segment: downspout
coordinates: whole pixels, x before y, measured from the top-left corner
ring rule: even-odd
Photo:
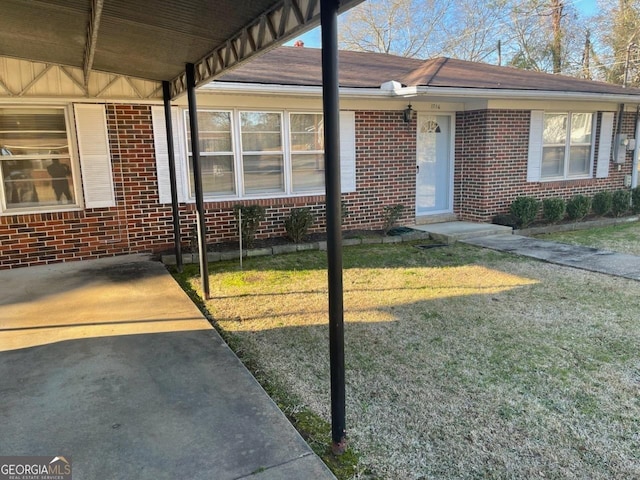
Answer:
[[[188,100],[192,155],[192,162],[194,178],[194,187],[196,200],[198,241],[199,260],[202,286],[204,298],[206,300],[210,299],[209,279],[207,258],[206,225],[203,195],[202,176],[199,152],[199,134],[197,116],[197,106],[195,94],[195,65],[190,63],[186,65],[186,77]]]
[[[639,146],[640,127],[639,123],[640,119],[640,104],[636,106],[635,123],[635,141],[636,143],[633,156],[632,173],[631,189],[638,187],[638,165],[640,145]]]
[[[162,81],[167,142],[169,171],[172,209],[172,215],[174,235],[174,251],[176,258],[176,265],[178,272],[182,272],[183,268],[181,243],[180,234],[180,227],[179,208],[177,190],[177,184],[175,164],[175,156],[173,140],[173,130],[172,125],[170,83],[167,81]]]
[[[343,300],[343,277],[341,214],[340,145],[338,63],[337,19],[339,0],[321,0],[320,5],[321,16],[322,76],[325,155],[326,214],[328,270],[329,330],[330,354],[332,451],[336,454],[341,454],[346,450],[345,389]]]

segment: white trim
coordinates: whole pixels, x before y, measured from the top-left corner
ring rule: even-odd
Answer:
[[[602,112],[601,117],[600,135],[598,153],[598,160],[596,172],[596,178],[606,178],[609,174],[611,156],[614,116],[614,112]]]
[[[504,89],[448,87],[435,87],[415,86],[390,89],[388,81],[383,88],[364,87],[360,88],[350,87],[339,87],[340,96],[350,97],[373,98],[409,98],[422,96],[437,97],[452,97],[494,99],[529,99],[565,101],[569,100],[596,101],[636,104],[640,103],[638,95],[632,94],[587,93],[583,92],[532,90]],[[198,88],[203,92],[216,92],[267,95],[322,96],[322,86],[305,86],[274,84],[240,83],[214,81]]]
[[[165,115],[163,106],[152,106],[152,119],[154,134],[154,146],[155,152],[159,203],[164,204],[171,203],[171,191],[169,167],[169,160],[167,146]],[[182,147],[183,145],[181,131],[180,113],[177,107],[171,108],[173,138],[176,182],[178,202],[184,202],[186,198],[185,193],[184,156]]]
[[[543,138],[542,138],[544,126],[544,111],[540,110],[532,110],[530,114],[529,144],[527,170],[527,182],[537,182],[541,180],[542,148]]]
[[[85,208],[101,208],[112,207],[116,205],[106,118],[105,106],[92,104],[74,104],[78,145],[84,190]]]
[[[436,210],[426,212],[418,212],[417,198],[418,190],[418,176],[415,177],[416,195],[414,199],[415,205],[414,212],[415,218],[427,218],[433,216],[451,214],[454,212],[454,187],[455,165],[456,112],[450,112],[432,111],[434,112],[418,112],[417,116],[444,116],[449,117],[449,150],[448,173],[448,205],[446,209]],[[416,127],[415,131],[416,139],[416,150],[418,147],[418,121],[416,121]]]
[[[488,99],[506,99],[504,100],[523,99],[556,100],[561,101],[574,100],[597,101],[636,104],[640,103],[639,99],[637,94],[616,94],[561,91],[528,90],[506,89],[492,89],[449,87],[414,87],[404,87],[393,92],[394,96],[405,97],[428,96],[439,97],[462,97]]]
[[[355,118],[355,111],[341,111],[339,119],[340,123],[340,161],[341,183],[341,193],[348,193],[356,191],[356,163]]]
[[[227,112],[231,113],[233,151],[236,187],[236,194],[230,194],[215,196],[211,195],[205,196],[204,202],[216,202],[267,199],[276,199],[297,198],[315,196],[324,196],[326,192],[324,188],[315,191],[293,192],[291,167],[290,128],[290,115],[300,113],[322,114],[322,110],[306,109],[302,110],[294,109],[249,109],[245,108],[223,109],[217,109],[213,107],[204,107],[197,110],[206,111]],[[249,194],[244,192],[243,155],[241,140],[240,116],[241,112],[257,112],[276,113],[281,115],[282,123],[281,133],[285,187],[284,191]],[[342,193],[356,192],[355,145],[355,111],[340,111],[340,133],[341,179]],[[189,195],[190,187],[188,183],[190,177],[187,150],[191,148],[186,143],[188,123],[185,118],[189,110],[184,109],[181,116],[185,123],[181,128],[184,138],[180,141],[185,154],[183,159],[185,183],[185,202],[192,203],[196,200]],[[245,152],[250,155],[261,152]]]
[[[632,179],[631,187],[634,188],[638,187],[638,177],[639,159],[639,155],[640,145],[638,144],[640,136],[640,118],[638,118],[636,125],[635,133],[635,137],[636,147],[633,154]]]

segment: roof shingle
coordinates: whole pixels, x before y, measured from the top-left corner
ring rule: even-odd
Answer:
[[[481,89],[590,93],[605,94],[640,95],[640,89],[632,88],[571,77],[441,57],[425,61],[378,53],[346,51],[339,51],[339,82],[341,87],[364,88],[378,88],[385,82],[396,81],[406,86],[439,87]],[[299,47],[279,47],[220,77],[216,81],[228,82],[306,86],[322,86],[321,49]]]

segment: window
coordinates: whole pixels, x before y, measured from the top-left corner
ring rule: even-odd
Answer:
[[[66,115],[64,108],[24,108],[2,107],[0,111],[0,172],[2,176],[1,191],[2,211],[44,209],[51,210],[76,205],[73,161],[71,157]]]
[[[290,118],[290,142],[292,177],[292,188],[294,193],[303,192],[323,191],[324,187],[324,144],[323,115],[318,113],[291,113]]]
[[[324,191],[324,154],[322,113],[290,113],[286,118],[284,112],[241,111],[237,112],[200,110],[198,114],[199,142],[203,187],[205,197],[236,197],[264,195],[319,193]],[[195,196],[191,156],[191,138],[188,112],[184,111],[187,130],[187,150],[189,159],[190,196]]]
[[[231,112],[208,111],[198,111],[199,145],[202,175],[203,193],[208,196],[235,195],[236,188]],[[189,162],[191,166],[192,159],[190,130],[187,129],[187,146]],[[192,169],[190,167],[190,192],[193,197],[195,193]],[[189,125],[188,111],[186,115],[186,124]]]
[[[592,143],[592,133],[593,113],[545,113],[543,122],[542,143],[541,179],[585,178],[589,176],[591,171],[591,161],[593,148]]]
[[[203,195],[209,200],[248,198],[262,198],[303,195],[321,195],[325,193],[325,178],[324,125],[322,112],[260,111],[236,110],[229,111],[207,110],[198,110],[199,142],[203,181]],[[341,183],[343,192],[355,192],[355,115],[353,111],[345,111],[340,114],[341,129],[340,133]],[[182,162],[177,162],[178,177],[185,179],[184,185],[189,185],[190,197],[194,197],[192,161],[184,155],[191,156],[191,139],[188,112],[184,111],[178,118],[185,119],[186,138],[175,142],[176,146],[187,140],[187,148],[177,147],[176,158],[182,158]],[[164,131],[164,114],[159,107],[154,115],[154,130],[156,134],[156,154],[159,159],[165,154],[160,141]],[[158,164],[160,183],[164,185],[167,167]],[[163,203],[170,201],[169,195],[160,195]]]
[[[248,194],[269,193],[285,192],[284,177],[284,155],[282,137],[282,117],[281,113],[263,112],[240,112],[240,121],[241,143],[244,186],[244,192]]]

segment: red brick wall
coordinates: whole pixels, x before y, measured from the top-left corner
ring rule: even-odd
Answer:
[[[415,187],[415,120],[409,125],[402,120],[402,112],[358,111],[355,116],[356,138],[356,191],[342,196],[346,206],[347,214],[343,221],[344,230],[363,229],[382,229],[384,225],[384,207],[402,204],[405,208],[400,223],[411,225],[414,221]],[[233,206],[239,203],[243,205],[259,204],[266,208],[266,220],[261,223],[257,235],[258,239],[286,235],[284,223],[292,208],[310,207],[317,217],[311,232],[322,232],[326,229],[325,196],[321,196],[216,202],[205,203],[208,232],[208,242],[212,244],[238,240],[237,224],[233,215]],[[191,236],[195,223],[195,212],[190,204],[181,217],[181,237],[186,240]]]
[[[461,220],[488,222],[498,213],[508,213],[511,202],[518,196],[526,195],[540,199],[556,197],[568,199],[577,194],[591,196],[599,191],[623,188],[625,174],[632,174],[632,152],[628,152],[626,163],[619,168],[611,162],[608,177],[600,179],[595,178],[596,163],[602,159],[597,159],[600,118],[599,114],[595,149],[596,155],[592,179],[548,182],[527,182],[527,169],[530,115],[530,111],[502,110],[484,110],[480,111],[459,112],[456,117],[455,167],[454,188],[454,210]],[[621,130],[632,138],[635,134],[635,114],[625,113]]]
[[[108,105],[107,110],[107,120],[112,160],[113,176],[117,206],[110,208],[90,209],[81,211],[0,216],[0,269],[45,264],[80,259],[88,259],[130,253],[148,252],[169,247],[171,240],[171,206],[159,206],[157,202],[157,183],[150,106]]]
[[[116,202],[116,207],[69,212],[0,216],[0,269],[103,257],[129,253],[158,252],[172,248],[173,232],[170,205],[159,205],[151,113],[150,106],[110,105],[106,108]],[[348,214],[343,221],[344,229],[379,229],[383,227],[384,206],[400,204],[406,205],[402,223],[413,223],[415,190],[415,122],[410,125],[403,122],[401,112],[356,112],[357,192],[342,195]],[[284,220],[293,208],[310,207],[317,217],[312,232],[325,231],[325,197],[315,196],[248,201],[209,202],[205,204],[209,244],[237,240],[237,226],[233,214],[233,206],[238,203],[249,205],[259,203],[267,208],[267,219],[259,225],[258,238],[285,235]],[[181,238],[184,245],[189,245],[196,218],[194,204],[182,204],[180,208]]]
[[[150,106],[108,105],[107,116],[117,207],[70,212],[0,216],[0,269],[132,253],[157,252],[170,249],[173,241],[171,205],[159,205]],[[454,209],[461,219],[489,222],[495,214],[507,211],[514,198],[519,195],[530,195],[540,199],[555,196],[569,197],[577,193],[591,195],[600,190],[622,188],[624,175],[631,172],[631,153],[620,171],[611,163],[609,177],[605,179],[528,183],[526,179],[530,113],[526,111],[470,111],[456,114]],[[406,206],[400,223],[411,225],[415,219],[415,120],[410,124],[404,123],[401,111],[358,111],[356,115],[356,192],[342,195],[349,215],[344,219],[344,229],[382,229],[384,222],[384,207],[400,204]],[[238,203],[249,205],[257,203],[266,207],[267,215],[258,232],[258,238],[285,235],[284,220],[293,207],[310,207],[318,217],[312,231],[323,231],[325,227],[324,195],[251,201],[209,202],[205,204],[209,244],[237,240],[237,227],[233,214],[233,206]],[[194,204],[181,204],[181,238],[184,245],[189,245],[196,218]],[[623,131],[633,137],[635,116],[627,113],[624,118]]]

